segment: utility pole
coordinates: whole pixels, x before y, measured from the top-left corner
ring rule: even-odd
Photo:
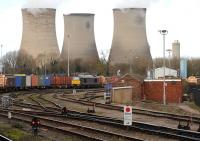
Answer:
[[[168,58],[169,64],[169,68],[171,68],[171,64],[170,59],[172,58],[170,58],[172,50],[170,49],[165,50],[168,52]]]
[[[165,83],[165,66],[166,68],[165,61],[165,36],[167,35],[168,31],[166,30],[159,30],[160,34],[163,35],[163,69],[164,67],[163,76],[163,104],[166,105],[166,96]]]
[[[3,45],[1,43],[1,75],[3,72],[3,66],[2,53],[2,49]]]

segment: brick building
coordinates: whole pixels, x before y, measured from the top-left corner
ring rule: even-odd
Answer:
[[[125,74],[125,75],[121,77],[116,81],[113,83],[113,87],[119,87],[132,86],[133,100],[141,100],[141,96],[143,91],[143,83],[144,77],[140,76],[141,75],[131,74]]]
[[[144,85],[142,98],[146,100],[150,100],[160,102],[162,103],[163,99],[163,80],[155,79],[153,80],[144,80]],[[169,103],[180,103],[182,101],[183,91],[182,87],[182,83],[181,79],[166,79],[166,89],[165,87],[166,93],[166,102]]]

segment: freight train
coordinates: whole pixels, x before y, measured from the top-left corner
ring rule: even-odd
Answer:
[[[36,75],[32,74],[32,75],[19,74],[9,75],[5,75],[1,74],[0,77],[0,90],[3,91],[14,90],[27,89],[46,88],[94,88],[103,87],[105,82],[105,78],[102,76],[84,75],[80,75],[73,77],[69,77],[65,75],[59,75],[55,74],[51,75]]]

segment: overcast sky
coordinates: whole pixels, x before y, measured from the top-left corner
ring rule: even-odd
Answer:
[[[57,8],[56,23],[56,30],[59,47],[60,51],[62,47],[64,31],[63,14],[67,14],[72,12],[76,13],[85,13],[90,12],[95,14],[95,38],[97,47],[99,54],[102,50],[103,52],[108,53],[110,49],[112,40],[113,30],[113,17],[112,8],[120,8],[141,7],[147,8],[146,23],[147,37],[149,44],[151,48],[151,53],[153,57],[157,57],[162,56],[162,37],[157,30],[162,29],[168,29],[168,34],[166,37],[166,48],[171,48],[173,40],[179,40],[181,44],[181,57],[200,57],[200,35],[199,37],[200,29],[200,0],[0,0],[0,42],[3,46],[3,54],[9,51],[16,50],[20,48],[21,37],[22,33],[22,23],[21,8]]]

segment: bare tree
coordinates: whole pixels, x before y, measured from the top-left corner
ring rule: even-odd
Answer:
[[[36,69],[36,65],[35,61],[32,56],[28,55],[26,52],[22,51],[21,50],[18,54],[17,58],[16,67],[16,73],[21,73],[30,74],[35,73]]]
[[[195,75],[196,76],[200,76],[200,58],[190,58],[188,61],[188,76]]]
[[[2,63],[4,67],[2,68],[4,68],[4,72],[7,73],[14,73],[15,72],[17,56],[17,51],[11,51],[7,53],[2,57]]]

